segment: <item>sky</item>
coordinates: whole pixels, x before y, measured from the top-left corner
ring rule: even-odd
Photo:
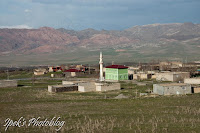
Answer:
[[[129,28],[138,25],[144,25],[158,23],[183,23],[185,22],[200,23],[200,0],[0,0],[0,28],[37,28],[46,26],[56,28],[61,28],[77,30],[81,30],[91,28],[99,30],[121,30]]]

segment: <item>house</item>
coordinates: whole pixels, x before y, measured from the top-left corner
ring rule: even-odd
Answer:
[[[166,62],[160,62],[159,64],[160,70],[165,70],[171,68],[178,68],[183,67],[183,63],[179,61],[174,61],[170,62],[164,61]]]
[[[87,69],[87,67],[83,65],[76,65],[75,69],[80,70],[83,72],[85,72]]]
[[[81,70],[73,69],[69,69],[67,70],[66,70],[62,73],[66,76],[64,77],[73,77],[77,76],[77,73],[81,72]]]
[[[47,70],[44,68],[38,68],[40,69],[35,69],[34,71],[34,75],[43,75],[47,73]]]
[[[57,72],[62,71],[62,68],[59,66],[51,68],[53,69],[53,72]]]
[[[154,84],[153,87],[153,92],[154,94],[163,95],[171,95],[186,94],[190,94],[192,93],[191,86],[190,84],[180,83],[168,83],[166,84]]]
[[[136,80],[140,80],[151,79],[151,74],[141,73],[136,73],[138,74],[133,74],[133,79]]]
[[[188,72],[163,72],[161,73],[156,73],[156,80],[159,81],[166,81],[179,82],[183,82],[185,78],[190,78],[190,73]]]
[[[111,65],[106,67],[105,75],[105,79],[108,80],[128,80],[128,67],[121,65]]]
[[[53,67],[48,67],[48,72],[53,72]]]

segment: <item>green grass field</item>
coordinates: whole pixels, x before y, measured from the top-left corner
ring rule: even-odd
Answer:
[[[61,120],[66,122],[59,132],[82,133],[107,133],[111,132],[116,133],[178,133],[198,133],[200,130],[200,103],[199,105],[200,94],[186,95],[180,96],[136,97],[136,92],[146,92],[147,89],[152,89],[152,84],[148,84],[147,86],[138,86],[132,83],[121,82],[121,86],[124,90],[104,92],[95,92],[85,93],[75,92],[53,93],[49,93],[47,90],[47,85],[54,84],[61,84],[61,81],[51,80],[37,80],[33,82],[29,80],[24,81],[18,81],[19,87],[7,88],[0,88],[0,132],[5,132],[4,121],[8,118],[16,120],[23,116],[27,121],[32,118],[41,117],[41,121],[48,117],[48,121],[54,117],[61,117]],[[42,127],[24,126],[22,127],[12,127],[8,128],[7,132],[19,133],[26,132],[43,132],[48,133],[55,132],[56,127]],[[127,99],[114,99],[119,93],[130,97]]]
[[[111,47],[98,49],[92,48],[88,49],[82,48],[76,49],[76,48],[66,52],[62,51],[53,53],[27,54],[29,55],[20,54],[16,55],[12,54],[8,55],[1,55],[0,58],[0,66],[15,66],[38,65],[49,65],[72,64],[98,64],[99,58],[99,52],[102,51],[103,53],[103,59],[104,63],[110,63],[113,61],[116,63],[120,63],[122,64],[126,62],[149,62],[153,60],[158,60],[162,61],[169,60],[183,61],[183,62],[187,59],[188,62],[193,61],[198,61],[200,57],[200,52],[199,54],[200,47],[197,47],[197,45],[182,44],[176,43],[171,43],[156,47],[148,46],[137,48],[127,47],[119,48],[115,48],[115,49]],[[120,49],[126,50],[125,51],[119,52],[115,50]]]

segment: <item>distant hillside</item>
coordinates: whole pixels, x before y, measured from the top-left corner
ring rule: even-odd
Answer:
[[[5,56],[22,54],[25,55],[37,54],[38,55],[46,53],[50,55],[59,53],[67,53],[74,52],[78,59],[79,54],[83,51],[94,51],[105,50],[108,55],[112,55],[127,56],[127,59],[132,57],[137,58],[145,57],[145,59],[149,58],[160,57],[171,57],[169,58],[175,57],[179,59],[183,56],[190,56],[195,59],[200,58],[200,24],[186,23],[174,23],[170,24],[153,24],[138,26],[131,27],[122,31],[112,30],[103,30],[99,31],[94,29],[87,29],[80,31],[69,30],[61,28],[62,29],[55,29],[48,27],[44,27],[37,29],[0,29],[0,55],[7,55]],[[80,56],[84,58],[84,55]]]
[[[128,46],[133,47],[138,47],[146,45],[153,46],[153,47],[171,42],[186,43],[184,42],[191,43],[200,43],[200,28],[199,24],[187,23],[175,23],[173,24],[154,24],[139,26],[135,26],[130,28],[123,31],[108,31],[104,30],[100,31],[92,29],[88,29],[80,31],[76,31],[63,29],[56,29],[45,27],[38,29],[0,29],[0,48],[1,46],[0,52],[16,53],[20,52],[21,53],[30,53],[37,52],[35,53],[46,52],[53,52],[61,50],[67,50],[67,46],[86,47],[120,47]]]

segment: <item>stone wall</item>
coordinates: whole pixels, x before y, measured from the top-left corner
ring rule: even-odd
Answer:
[[[18,85],[17,86],[17,81],[15,80],[0,80],[0,88],[7,87],[17,87]]]
[[[74,91],[78,91],[78,86],[76,85],[49,85],[48,87],[48,91],[51,92],[61,92]]]

